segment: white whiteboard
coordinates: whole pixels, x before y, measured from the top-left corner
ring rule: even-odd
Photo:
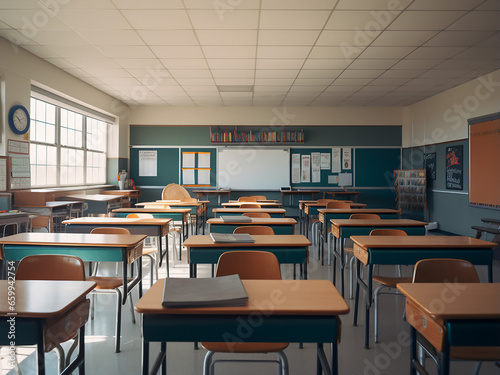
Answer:
[[[227,148],[219,151],[218,156],[217,178],[218,188],[224,188],[248,190],[278,190],[283,186],[290,186],[290,158],[288,149],[238,148]]]

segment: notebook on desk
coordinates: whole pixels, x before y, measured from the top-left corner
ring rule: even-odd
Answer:
[[[227,216],[220,216],[221,219],[225,222],[252,222],[252,218],[247,216],[239,215],[231,215]]]
[[[238,274],[212,278],[165,278],[162,306],[167,307],[174,308],[187,307],[204,307],[227,306],[244,306],[248,300],[248,296]]]
[[[210,233],[211,240],[215,243],[252,243],[255,241],[252,236],[246,233],[229,234],[227,233]]]

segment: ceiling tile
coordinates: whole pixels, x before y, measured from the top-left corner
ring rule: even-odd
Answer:
[[[204,46],[202,47],[204,55],[208,59],[226,58],[237,59],[248,59],[255,58],[256,52],[256,46]]]
[[[127,21],[136,29],[141,30],[146,30],[183,29],[192,29],[188,16],[185,10],[123,10],[122,12]]]
[[[257,69],[255,72],[255,77],[258,78],[296,78],[300,70],[296,69],[285,69],[281,70],[273,69]]]
[[[459,52],[463,51],[466,47],[419,47],[406,57],[408,59],[446,59],[458,54]]]
[[[356,69],[388,69],[399,61],[401,60],[396,59],[365,59],[359,58],[352,62],[349,66],[349,70]]]
[[[255,69],[255,59],[219,59],[213,58],[215,59],[207,59],[208,64],[210,67],[210,69]]]
[[[301,29],[306,29],[311,30],[318,29],[322,29],[331,12],[328,11],[302,10],[261,10],[259,29],[288,29],[293,28],[294,30]]]
[[[412,10],[442,10],[444,11],[452,9],[459,10],[469,10],[474,8],[478,5],[485,0],[462,0],[458,1],[454,0],[441,0],[437,1],[433,0],[414,0],[407,9]]]
[[[332,79],[336,78],[341,74],[343,70],[339,69],[319,70],[309,70],[304,69],[299,72],[298,78],[323,78]]]
[[[133,46],[111,45],[106,45],[97,47],[101,50],[107,57],[116,58],[154,58],[155,56],[151,50],[149,46]]]
[[[63,8],[58,12],[56,17],[77,30],[91,30],[130,29],[130,24],[120,11],[116,10],[103,9],[97,12],[92,9],[69,9]]]
[[[320,30],[259,30],[258,39],[259,45],[272,45],[276,46],[291,45],[297,45],[310,46],[314,44],[320,34]]]
[[[262,9],[325,9],[331,9],[336,5],[337,0],[309,0],[305,1],[301,0],[285,0],[287,1],[279,0],[262,0]]]
[[[358,29],[359,30],[350,30],[346,31],[340,30],[324,30],[321,34],[316,44],[316,45],[321,46],[350,46],[361,47],[369,45],[380,35],[381,31],[377,30],[372,30],[366,31]]]
[[[364,47],[360,48],[346,48],[341,46],[339,47],[334,46],[330,47],[324,46],[317,46],[312,49],[310,56],[311,58],[344,59],[351,59],[357,57],[364,51]]]
[[[167,59],[160,59],[163,65],[168,69],[208,69],[207,63],[205,59],[192,59],[172,58]]]
[[[256,69],[300,69],[303,65],[305,60],[303,59],[257,59]]]
[[[365,49],[359,57],[363,59],[398,59],[403,58],[412,52],[416,47],[374,47],[370,46]]]
[[[200,47],[198,46],[150,46],[151,50],[157,57],[162,59],[165,58],[190,59],[204,58],[204,56]]]
[[[211,72],[214,78],[253,78],[256,72],[252,69],[212,69]]]
[[[492,30],[499,31],[500,10],[496,11],[474,11],[470,12],[457,21],[449,27],[449,30]]]
[[[380,34],[372,44],[372,46],[419,46],[423,44],[438,33],[435,31],[407,31],[402,30],[398,31],[385,31]]]
[[[259,46],[257,50],[257,58],[306,58],[312,48],[303,46]]]
[[[353,11],[349,10],[336,10],[329,19],[325,29],[330,30],[350,30],[359,31],[370,35],[371,30],[380,30],[384,28],[386,23],[390,23],[399,13],[399,11],[393,12],[387,12],[383,14],[376,12],[364,10],[357,10]]]
[[[385,70],[345,70],[344,72],[339,75],[339,79],[348,78],[375,78],[381,75],[384,71]]]
[[[437,34],[431,39],[425,43],[425,46],[436,47],[465,46],[471,46],[493,35],[492,31],[442,31]]]
[[[303,69],[318,69],[322,70],[341,69],[345,69],[353,61],[350,59],[315,59],[311,58],[306,60],[303,66]]]
[[[182,0],[171,0],[167,1],[161,0],[142,0],[139,2],[135,0],[111,0],[115,5],[121,9],[151,9],[155,10],[166,9],[183,9],[184,5]],[[88,0],[77,0],[83,2]],[[76,0],[71,0],[71,3],[75,1]],[[100,0],[92,0],[95,1],[102,1]]]
[[[257,43],[257,30],[197,30],[196,33],[197,36],[201,45],[208,46],[234,46],[232,45],[245,46],[250,45],[255,46]]]
[[[250,29],[248,30],[256,29],[258,24],[258,16],[259,14],[257,10],[241,10],[237,8],[228,12],[217,12],[214,8],[210,11],[196,10],[189,10],[188,13],[191,20],[192,24],[195,29],[218,29],[216,30],[225,29]]]
[[[236,9],[258,9],[260,0],[235,0],[237,1],[230,0],[223,2],[215,2],[203,0],[183,0],[184,3],[187,9],[204,9],[212,11],[214,10],[218,10],[222,12],[229,12]]]
[[[443,30],[465,14],[465,12],[461,11],[445,10],[447,11],[406,11],[399,15],[397,19],[395,19],[393,23],[388,26],[387,30]]]
[[[138,30],[137,32],[144,41],[146,43],[150,45],[185,45],[183,46],[199,45],[198,41],[193,30]]]
[[[413,0],[400,0],[391,2],[386,0],[339,0],[336,9],[349,10],[384,10],[388,11],[404,9]]]

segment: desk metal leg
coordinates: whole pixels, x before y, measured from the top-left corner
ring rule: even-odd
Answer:
[[[38,325],[38,334],[37,355],[37,374],[40,375],[45,375],[45,367],[44,346],[44,331],[43,326],[40,322]]]
[[[417,354],[417,344],[416,335],[417,337],[416,329],[412,326],[410,324],[410,375],[416,375],[417,371],[416,370],[416,364],[418,363]]]
[[[324,353],[323,343],[317,343],[317,374],[319,375],[323,374],[328,375],[333,375],[333,374],[337,375],[338,370],[336,361],[334,364],[333,362],[329,365],[325,352]],[[333,342],[332,345],[334,345]]]

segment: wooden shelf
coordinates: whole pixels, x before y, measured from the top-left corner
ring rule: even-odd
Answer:
[[[279,131],[260,129],[262,130],[248,130],[238,131],[236,127],[232,128],[222,127],[211,127],[210,130],[211,143],[214,144],[220,143],[227,144],[290,144],[304,143],[304,130],[285,130]]]

